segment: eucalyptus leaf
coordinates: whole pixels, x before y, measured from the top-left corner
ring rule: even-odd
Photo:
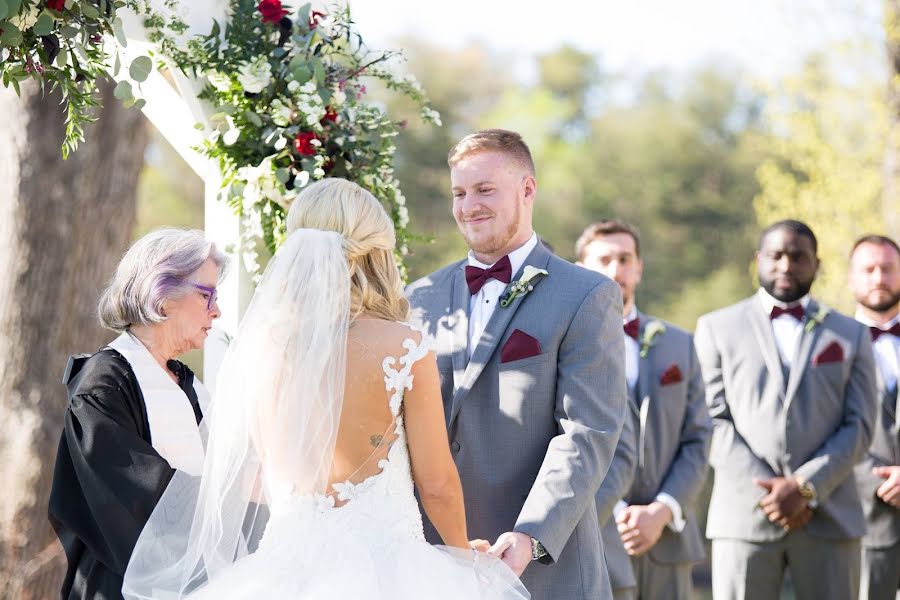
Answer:
[[[142,110],[146,104],[146,100],[142,98],[137,100],[134,104],[134,108],[139,109],[137,110]]]
[[[60,28],[59,32],[63,37],[67,39],[71,39],[77,36],[79,32],[79,29],[73,26],[69,25],[65,25]]]
[[[0,42],[7,46],[18,46],[22,44],[23,40],[22,32],[16,27],[10,23],[6,23],[1,36],[0,34]]]
[[[305,28],[308,26],[309,17],[311,12],[311,3],[306,3],[299,9],[297,14],[296,21],[298,24]]]
[[[100,17],[100,13],[98,9],[92,5],[88,3],[82,3],[80,7],[82,14],[86,17],[90,19],[97,19]]]
[[[121,18],[117,17],[113,23],[113,30],[115,37],[119,44],[123,47],[127,47],[127,39],[124,32],[123,26],[123,22]]]
[[[146,81],[150,74],[153,68],[152,60],[146,56],[141,56],[133,60],[129,69],[129,74],[132,79],[138,82]]]
[[[48,35],[53,31],[54,21],[50,15],[44,12],[38,18],[32,28],[33,33],[37,36],[43,36]]]
[[[68,65],[69,53],[67,49],[62,49],[57,57],[56,64],[59,68],[63,68]]]
[[[251,111],[245,111],[244,116],[247,120],[257,127],[262,127],[263,123],[262,119],[255,113]]]
[[[133,98],[133,92],[131,83],[123,80],[118,82],[114,89],[114,96],[118,99],[124,101]]]
[[[9,0],[0,0],[0,20],[4,19],[11,14],[7,2]]]
[[[121,68],[121,58],[118,52],[116,54],[114,65],[113,76],[115,77],[119,75]]]
[[[289,170],[285,168],[280,168],[275,170],[275,176],[278,181],[284,184],[289,180],[290,174]]]
[[[8,8],[10,16],[18,14],[21,10],[22,4],[21,0],[4,0]]]
[[[315,77],[317,82],[320,87],[325,84],[326,75],[324,67],[321,60],[315,60],[313,63],[314,67]]]

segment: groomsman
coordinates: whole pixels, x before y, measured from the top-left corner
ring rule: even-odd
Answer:
[[[868,453],[856,469],[857,481],[867,521],[867,532],[863,539],[862,572],[859,598],[867,600],[894,600],[900,585],[900,424],[898,398],[898,376],[900,372],[900,250],[894,241],[884,236],[870,235],[857,240],[850,257],[849,283],[856,300],[856,319],[868,327],[872,337],[878,371],[878,400],[872,443]]]
[[[845,600],[858,597],[860,540],[865,530],[865,521],[853,474],[854,465],[862,459],[870,443],[875,410],[875,369],[869,330],[860,323],[820,305],[808,295],[819,267],[816,237],[806,224],[786,219],[763,230],[756,258],[761,289],[751,298],[699,318],[695,337],[714,428],[710,459],[716,475],[708,515],[707,536],[712,539],[713,594],[716,599],[772,599],[780,596],[785,569],[789,569],[798,598]]]
[[[635,304],[635,292],[642,276],[639,234],[633,226],[618,220],[604,220],[589,226],[575,245],[580,265],[609,277],[619,284],[623,297],[623,333],[626,350],[626,377],[629,394],[638,412],[637,464],[633,483],[626,488],[616,510],[617,539],[608,540],[611,582],[618,598],[660,599],[692,599],[691,565],[704,559],[703,543],[693,512],[693,504],[705,481],[712,426],[705,403],[702,378],[691,335],[685,331],[639,311]],[[632,578],[626,570],[614,568],[616,553],[631,555]]]

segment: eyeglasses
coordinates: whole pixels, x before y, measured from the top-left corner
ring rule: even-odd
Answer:
[[[198,284],[192,283],[191,285],[195,288],[202,291],[207,293],[208,295],[207,310],[210,310],[217,299],[217,289],[214,287],[210,287]]]

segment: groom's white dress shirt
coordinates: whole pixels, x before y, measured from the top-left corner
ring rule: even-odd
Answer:
[[[488,280],[477,294],[472,295],[470,302],[469,333],[468,356],[470,360],[486,326],[494,312],[500,297],[508,284],[502,282],[492,278]],[[514,277],[538,242],[537,236],[534,232],[527,242],[508,255],[511,265],[511,277]],[[486,269],[492,267],[475,259],[474,252],[470,250],[468,254],[468,265]]]

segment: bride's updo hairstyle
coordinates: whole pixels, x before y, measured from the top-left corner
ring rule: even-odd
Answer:
[[[348,261],[351,278],[350,305],[352,320],[365,312],[375,317],[395,321],[407,321],[410,306],[403,293],[403,285],[395,260],[394,251],[396,240],[393,223],[381,204],[372,194],[353,182],[338,178],[327,178],[305,186],[288,211],[286,226],[288,235],[301,228],[339,232],[343,237],[343,248]]]

